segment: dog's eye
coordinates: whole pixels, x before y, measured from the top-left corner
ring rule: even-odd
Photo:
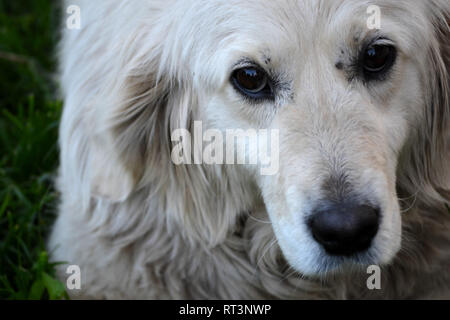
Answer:
[[[396,49],[391,45],[369,45],[365,50],[363,54],[362,60],[362,64],[366,78],[371,79],[376,79],[387,72],[394,64],[396,57]]]
[[[266,72],[256,67],[246,67],[234,71],[232,75],[231,80],[235,88],[240,92],[246,96],[250,98],[258,100],[261,99],[273,99],[273,92],[270,83],[269,77]]]

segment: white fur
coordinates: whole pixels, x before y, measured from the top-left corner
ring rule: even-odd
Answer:
[[[48,243],[54,260],[81,266],[83,290],[69,292],[73,297],[94,298],[419,298],[450,297],[450,216],[443,204],[450,204],[449,135],[449,1],[441,0],[314,1],[310,0],[245,1],[229,0],[150,0],[128,1],[78,0],[82,17],[82,30],[64,30],[61,46],[61,76],[65,105],[60,131],[61,163],[58,182],[61,198],[59,215]],[[178,128],[191,129],[194,120],[201,120],[205,129],[280,129],[280,171],[274,176],[261,176],[257,167],[241,165],[174,165],[170,158],[172,144],[169,133]],[[322,186],[330,176],[344,175],[353,193],[381,206],[382,215],[380,230],[368,252],[349,259],[330,257],[310,235],[304,222],[311,209],[326,196]],[[359,53],[362,42],[373,34],[366,26],[368,5],[376,4],[382,9],[381,34],[390,38],[398,49],[398,59],[388,79],[375,84],[347,78],[352,58]],[[247,57],[276,72],[284,85],[274,104],[249,105],[228,82],[234,64]],[[367,290],[365,265],[382,264],[382,290]],[[65,266],[60,266],[60,278],[65,281]],[[340,61],[344,70],[334,67]]]

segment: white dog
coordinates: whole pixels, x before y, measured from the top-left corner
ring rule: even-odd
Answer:
[[[81,289],[68,292],[75,298],[203,298],[234,299],[261,298],[450,298],[450,214],[446,207],[450,202],[450,126],[449,41],[450,2],[446,0],[332,0],[134,0],[77,0],[64,3],[80,6],[81,29],[64,31],[60,55],[65,107],[60,130],[61,164],[58,182],[61,198],[59,215],[48,243],[53,259],[81,267]],[[201,121],[203,128],[224,132],[229,129],[269,129],[279,133],[279,169],[275,174],[261,175],[261,164],[174,164],[171,155],[175,146],[171,132],[178,129],[193,130],[194,121]],[[367,266],[380,265],[381,286],[372,290],[367,285]],[[62,280],[66,281],[65,264],[58,269]]]

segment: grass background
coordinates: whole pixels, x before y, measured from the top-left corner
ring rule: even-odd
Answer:
[[[57,299],[65,297],[64,286],[54,278],[54,264],[49,263],[48,254],[45,249],[45,241],[56,211],[56,193],[51,187],[58,159],[57,140],[58,122],[61,110],[61,103],[56,96],[57,89],[56,84],[52,79],[55,69],[55,45],[58,40],[60,10],[56,0],[0,0],[0,201],[0,299]]]

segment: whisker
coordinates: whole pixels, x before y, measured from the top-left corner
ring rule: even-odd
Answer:
[[[267,224],[272,224],[272,222],[270,221],[266,221],[260,220],[251,215],[249,211],[247,214],[250,219],[251,217],[251,219],[260,223]]]
[[[258,271],[259,265],[264,257],[267,253],[274,245],[278,243],[278,240],[276,239],[274,239],[271,243],[264,251],[262,255],[257,262],[256,266],[255,267],[254,276],[255,278]]]

